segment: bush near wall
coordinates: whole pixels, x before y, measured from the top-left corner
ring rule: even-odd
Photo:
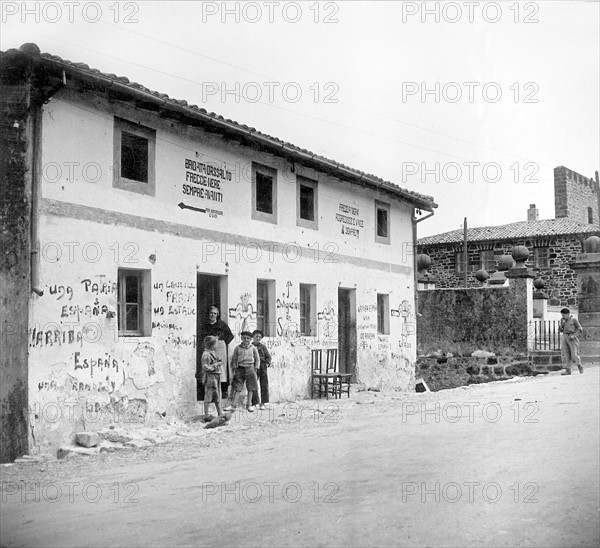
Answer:
[[[439,353],[445,354],[450,353],[454,356],[470,356],[475,350],[483,350],[504,356],[513,356],[527,353],[527,296],[524,284],[512,284],[508,287],[494,288],[472,288],[427,290],[418,292],[418,305],[420,316],[417,316],[417,355],[424,356]]]

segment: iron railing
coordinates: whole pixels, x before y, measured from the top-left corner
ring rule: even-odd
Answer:
[[[534,320],[534,350],[539,350],[556,351],[560,350],[560,343],[561,335],[559,331],[560,321],[550,321]]]

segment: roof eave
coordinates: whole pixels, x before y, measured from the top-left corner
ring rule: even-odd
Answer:
[[[117,89],[127,95],[141,98],[159,105],[165,110],[179,113],[217,128],[226,134],[234,134],[261,144],[273,153],[303,163],[308,163],[327,173],[338,174],[338,176],[359,184],[386,191],[396,196],[420,209],[431,212],[438,206],[430,196],[419,197],[397,186],[383,180],[375,178],[366,174],[356,172],[338,163],[319,157],[315,154],[300,151],[293,148],[268,136],[260,134],[255,128],[246,129],[226,120],[217,118],[192,107],[177,104],[164,97],[160,97],[148,92],[121,83],[101,73],[90,72],[67,62],[41,56],[40,61],[63,70],[68,74],[75,75],[81,79],[101,82],[111,89]]]

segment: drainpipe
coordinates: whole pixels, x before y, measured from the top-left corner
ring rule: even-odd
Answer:
[[[42,131],[43,105],[49,102],[50,98],[60,89],[66,85],[66,75],[64,69],[62,72],[62,80],[47,93],[38,100],[30,103],[30,110],[32,117],[32,193],[31,220],[31,290],[37,295],[41,297],[44,293],[40,286],[39,278],[40,276],[40,255],[39,232],[39,211],[42,165]]]

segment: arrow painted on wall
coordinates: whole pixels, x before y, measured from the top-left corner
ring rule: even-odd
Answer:
[[[198,208],[193,206],[187,205],[182,202],[177,205],[182,209],[188,209],[204,213],[206,213],[206,209]]]

